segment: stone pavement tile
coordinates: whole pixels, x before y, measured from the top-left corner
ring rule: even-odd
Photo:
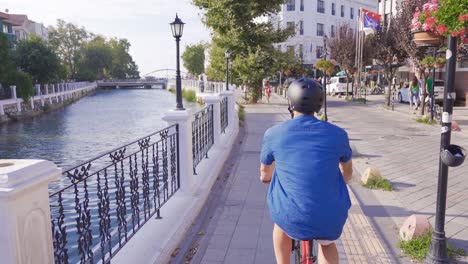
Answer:
[[[230,248],[227,253],[224,263],[227,264],[241,264],[239,263],[246,264],[253,264],[254,262],[256,249],[254,248],[247,249],[249,248],[242,249],[238,248]]]
[[[226,250],[224,249],[217,249],[209,248],[206,250],[201,262],[209,262],[213,261],[218,262],[223,262],[225,258],[226,252]]]
[[[245,225],[241,226],[237,226],[232,238],[230,245],[230,248],[235,249],[255,249],[257,245],[259,232],[260,230],[260,226],[258,225]]]

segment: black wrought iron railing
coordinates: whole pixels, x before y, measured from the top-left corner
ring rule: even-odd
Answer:
[[[196,173],[196,168],[203,158],[208,158],[208,153],[209,149],[214,145],[214,140],[213,105],[209,105],[198,112],[194,115],[194,119],[192,123],[192,142],[193,146],[192,150],[193,158],[193,169],[195,175]]]
[[[225,131],[228,125],[228,99],[227,97],[223,97],[220,104],[221,112],[220,110],[221,116],[221,129],[222,133],[225,133]]]
[[[177,124],[164,129],[96,157],[70,169],[66,170],[56,186],[50,192],[50,200],[55,263],[109,263],[112,258],[132,237],[145,223],[155,215],[160,218],[160,209],[180,187],[179,164],[179,133]]]

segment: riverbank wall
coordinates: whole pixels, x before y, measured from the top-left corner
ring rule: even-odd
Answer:
[[[74,102],[79,99],[97,90],[97,83],[93,82],[77,82],[75,83],[61,83],[55,84],[35,85],[35,95],[26,100],[17,97],[16,86],[10,86],[11,92],[11,98],[9,99],[0,100],[0,125],[11,121],[15,121],[36,116],[61,108]]]

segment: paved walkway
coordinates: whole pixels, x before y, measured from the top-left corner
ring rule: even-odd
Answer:
[[[245,136],[235,153],[232,164],[226,164],[226,172],[220,176],[218,184],[214,187],[212,196],[204,214],[198,221],[196,230],[191,232],[196,235],[194,241],[189,241],[192,254],[189,254],[190,263],[202,263],[206,264],[225,263],[240,263],[245,264],[252,263],[265,264],[275,263],[272,242],[272,225],[266,204],[266,196],[267,186],[259,182],[259,157],[262,137],[267,128],[290,117],[284,99],[275,94],[271,104],[246,105]],[[353,205],[350,211],[350,215],[341,239],[337,244],[340,252],[341,263],[407,263],[384,240],[380,233],[371,224],[371,220],[366,216],[357,199],[351,191]]]

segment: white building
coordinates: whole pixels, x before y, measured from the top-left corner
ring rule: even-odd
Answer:
[[[31,34],[34,34],[43,39],[46,40],[48,39],[48,30],[42,23],[38,23],[28,19],[27,15],[10,14],[10,19],[11,19],[21,26],[14,26],[13,29],[14,34],[15,34],[18,41],[23,39],[27,39]]]
[[[377,12],[378,1],[372,0],[288,0],[287,3],[282,5],[281,10],[278,14],[273,15],[269,18],[273,25],[284,29],[288,27],[295,28],[296,35],[290,38],[285,42],[277,46],[283,51],[290,50],[294,50],[297,55],[303,58],[303,65],[309,65],[314,64],[322,55],[324,44],[324,36],[326,35],[330,38],[334,37],[339,25],[349,23],[352,29],[356,27],[357,21],[361,8]]]

